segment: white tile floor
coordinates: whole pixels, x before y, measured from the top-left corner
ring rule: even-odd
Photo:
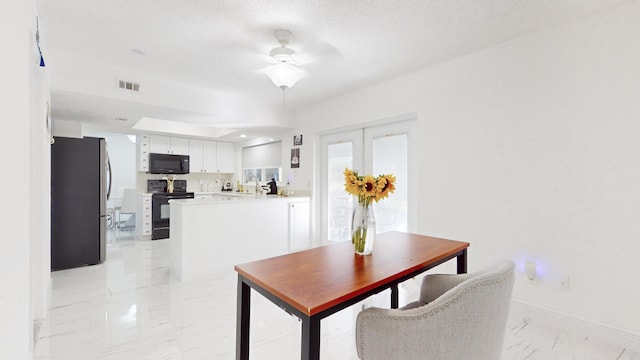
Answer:
[[[54,272],[52,306],[48,317],[42,325],[34,359],[76,360],[97,359],[112,360],[123,359],[235,359],[236,299],[236,276],[232,269],[224,273],[208,274],[197,281],[181,283],[170,276],[168,265],[168,240],[138,241],[129,236],[116,237],[116,232],[110,234],[107,261],[100,265]],[[509,360],[600,359],[625,360],[640,359],[640,354],[593,341],[555,329],[544,327],[516,312],[512,312],[507,329],[503,359]],[[251,338],[251,359],[299,359],[300,323],[254,292],[252,299]],[[356,359],[353,331],[354,319],[360,307],[354,306],[322,320],[321,359]],[[407,284],[405,292],[416,292],[416,284]]]

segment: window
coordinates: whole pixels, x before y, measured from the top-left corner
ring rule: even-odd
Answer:
[[[257,180],[260,182],[267,182],[272,180],[270,179],[274,179],[278,182],[282,181],[282,170],[281,166],[276,168],[247,168],[243,169],[243,178],[244,183]]]
[[[282,180],[282,166],[281,168],[282,158],[281,153],[282,145],[281,141],[242,148],[242,165],[243,169],[242,178],[243,183],[253,182],[256,178],[260,183],[265,183],[274,179],[278,182]]]

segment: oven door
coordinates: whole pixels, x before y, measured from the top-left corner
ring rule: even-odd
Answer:
[[[176,199],[194,198],[194,193],[154,193],[152,196],[152,234],[151,239],[154,240],[168,238],[170,230],[170,207],[169,200]]]

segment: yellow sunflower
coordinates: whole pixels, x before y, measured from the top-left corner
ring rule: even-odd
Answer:
[[[388,197],[389,194],[395,192],[395,187],[396,177],[390,173],[385,175],[380,175],[378,178],[378,186],[376,196],[376,202],[383,199]]]
[[[377,185],[376,180],[373,176],[369,175],[367,175],[363,178],[362,183],[362,195],[367,198],[374,198],[376,194],[377,190]]]
[[[376,180],[377,184],[376,193],[374,200],[377,202],[382,199],[381,195],[383,192],[387,187],[387,180],[383,176],[379,176]]]
[[[344,171],[345,181],[345,188],[346,192],[357,197],[358,203],[367,207],[371,204],[372,200],[377,202],[388,197],[391,192],[392,194],[395,190],[396,177],[391,174],[384,174],[374,177],[370,175],[360,176],[357,172],[346,167]]]
[[[344,172],[345,178],[345,189],[348,193],[356,196],[360,196],[360,191],[361,183],[358,177],[357,173],[347,168],[346,167]]]

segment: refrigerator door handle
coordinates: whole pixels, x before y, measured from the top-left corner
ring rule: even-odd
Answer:
[[[108,183],[107,195],[106,196],[108,201],[110,200],[110,196],[112,187],[112,169],[110,159],[108,152],[106,153],[107,163]]]

